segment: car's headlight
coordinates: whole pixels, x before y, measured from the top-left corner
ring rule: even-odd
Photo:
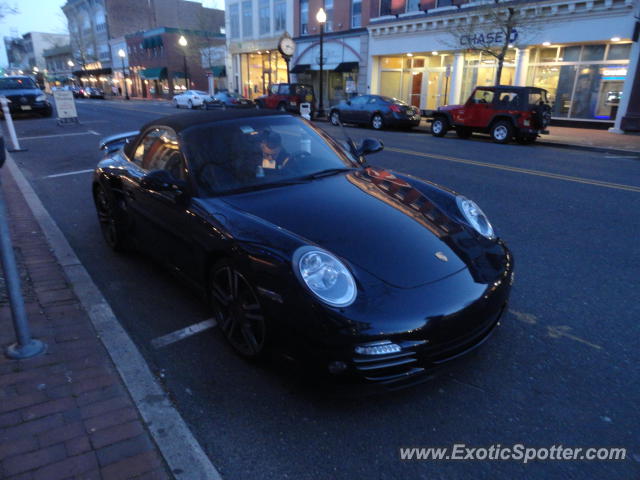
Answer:
[[[461,212],[469,224],[471,226],[480,234],[489,239],[495,238],[495,236],[493,228],[487,217],[477,204],[468,198],[459,195],[456,199],[458,207]]]
[[[330,253],[315,247],[300,247],[293,255],[293,264],[297,274],[308,289],[323,302],[333,307],[346,307],[355,301],[357,294],[355,280],[346,266]]]
[[[38,96],[35,99],[35,101],[39,102],[46,101],[47,98],[46,95],[43,94]]]

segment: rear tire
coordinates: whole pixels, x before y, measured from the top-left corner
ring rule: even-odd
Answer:
[[[335,110],[332,110],[330,114],[330,118],[331,124],[335,126],[339,126],[340,124],[340,115],[339,111]]]
[[[125,215],[118,206],[113,194],[101,185],[94,186],[94,201],[103,236],[106,242],[114,251],[121,252],[127,250],[129,243],[126,231],[126,219]]]
[[[494,142],[501,144],[507,144],[512,139],[513,135],[513,126],[511,122],[506,120],[499,120],[492,126],[490,131],[490,135]]]
[[[188,102],[188,107],[189,109],[193,109],[194,107],[193,103],[190,99]]]
[[[471,137],[473,132],[471,128],[467,127],[456,127],[456,133],[459,138],[463,139],[467,139]]]
[[[384,121],[383,117],[379,114],[374,114],[371,120],[371,127],[376,130],[380,130],[384,128]]]
[[[444,137],[450,128],[448,120],[442,116],[438,116],[433,119],[431,126],[431,132],[433,136],[438,137]]]

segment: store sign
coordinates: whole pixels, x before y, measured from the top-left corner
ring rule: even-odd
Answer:
[[[609,68],[602,68],[601,71],[601,75],[604,77],[625,77],[627,74],[627,68],[625,67],[611,67]]]
[[[56,89],[53,93],[57,114],[58,122],[65,122],[73,121],[77,122],[77,118],[78,116],[72,91]]]
[[[463,35],[460,36],[460,46],[472,48],[493,45],[504,45],[506,36],[503,31],[497,30],[499,31],[485,32],[481,32]],[[509,39],[509,43],[515,43],[518,37],[518,33],[517,30],[513,29]]]

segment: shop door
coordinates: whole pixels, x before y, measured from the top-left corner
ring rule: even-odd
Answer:
[[[410,104],[415,107],[419,109],[421,108],[422,87],[423,79],[423,73],[414,71],[412,75],[411,91],[410,96]]]
[[[431,71],[427,74],[426,97],[426,110],[435,110],[438,106],[442,105],[441,98],[442,95],[441,88],[442,87],[441,82],[443,76],[442,72],[435,71]]]

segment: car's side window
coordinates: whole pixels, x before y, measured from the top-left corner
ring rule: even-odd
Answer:
[[[478,89],[480,90],[476,90],[473,96],[473,103],[478,103],[482,104],[493,103],[494,93],[493,91]]]
[[[356,97],[351,100],[352,105],[356,105],[357,106],[365,104],[369,98],[368,96],[358,96],[360,97]]]
[[[138,144],[135,149],[133,156],[133,162],[139,166],[139,167],[144,168],[145,159],[148,158],[148,152],[150,152],[152,146],[157,138],[160,131],[159,129],[152,129],[143,136],[142,140]]]
[[[288,95],[290,92],[290,86],[287,84],[281,84],[279,90],[279,94],[282,95]]]
[[[279,85],[280,84],[273,84],[272,86],[271,84],[269,91],[270,89],[270,94],[272,94],[274,95],[278,93]]]
[[[143,168],[150,171],[155,170],[165,170],[172,174],[177,179],[185,179],[182,157],[176,136],[174,132],[168,129],[157,129],[155,138],[149,149],[145,154],[143,162]]]

